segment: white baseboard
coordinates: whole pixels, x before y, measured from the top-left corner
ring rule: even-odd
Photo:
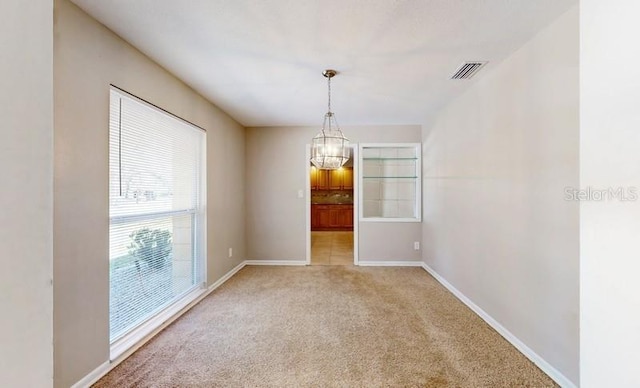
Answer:
[[[89,387],[96,382],[102,377],[108,373],[116,365],[112,365],[109,361],[106,361],[91,372],[83,378],[70,387],[73,388],[84,388]]]
[[[247,265],[253,265],[260,266],[258,265],[267,266],[303,266],[307,265],[306,260],[246,260],[244,263]]]
[[[364,260],[359,260],[358,265],[361,266],[386,266],[409,267],[422,267],[424,262],[418,261],[386,261]]]
[[[424,269],[468,307],[508,341],[517,349],[544,372],[557,383],[562,387],[567,388],[576,388],[575,384],[525,344],[496,320],[483,310],[425,263],[420,263]]]
[[[122,359],[127,357],[161,330],[172,322],[203,298],[209,291],[201,286],[193,289],[186,294],[178,301],[168,306],[162,311],[130,331],[129,333],[112,343],[110,347],[110,361]]]
[[[128,344],[126,349],[118,351],[118,355],[111,361],[107,361],[99,366],[72,386],[71,388],[86,388],[97,382],[101,378],[141,347],[161,331],[168,326],[230,278],[245,266],[245,262],[242,262],[218,280],[211,285],[203,292],[194,299],[183,306],[177,311],[175,311],[160,325],[141,337],[136,341]]]
[[[243,261],[226,274],[211,285],[208,288],[207,296],[210,292],[211,292],[216,289],[224,283],[239,271],[246,266],[246,261]]]

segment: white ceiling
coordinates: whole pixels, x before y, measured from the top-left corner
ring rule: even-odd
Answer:
[[[339,73],[332,81],[332,107],[341,125],[421,124],[427,122],[437,110],[528,40],[537,32],[575,4],[577,0],[216,0],[71,0],[77,5],[228,113],[245,126],[321,125],[327,102],[326,80],[321,73],[326,68],[335,68]],[[490,61],[471,81],[448,79],[460,64],[470,60]]]

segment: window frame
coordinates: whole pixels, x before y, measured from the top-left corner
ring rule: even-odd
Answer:
[[[111,121],[111,100],[114,92],[122,98],[127,98],[169,118],[178,121],[194,130],[202,133],[201,146],[199,153],[197,185],[195,191],[197,199],[194,207],[186,207],[173,210],[111,216],[112,184],[111,158],[109,163],[108,193],[109,205],[109,227],[110,235],[112,225],[123,224],[139,221],[149,221],[178,216],[191,215],[192,225],[191,238],[193,242],[193,258],[194,274],[193,283],[183,291],[175,295],[171,300],[125,331],[112,338],[110,329],[109,339],[110,347],[110,356],[112,360],[118,357],[154,331],[158,330],[169,320],[206,292],[207,257],[206,240],[206,190],[207,186],[206,153],[207,135],[206,130],[162,108],[128,92],[114,85],[110,85],[109,92],[109,116]],[[109,133],[109,159],[112,151],[111,132],[111,122],[109,121],[108,129]],[[108,280],[111,288],[111,273]],[[111,235],[108,240],[111,246]],[[108,318],[111,319],[111,311]]]

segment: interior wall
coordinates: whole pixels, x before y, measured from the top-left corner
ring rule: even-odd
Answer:
[[[579,46],[578,6],[575,6],[500,64],[478,73],[469,90],[451,103],[436,117],[432,127],[424,129],[423,150],[423,222],[424,260],[428,265],[563,375],[577,384],[579,380],[579,203],[565,200],[565,188],[579,186],[579,89],[578,80]]]
[[[0,276],[0,385],[7,387],[47,387],[53,384],[52,307],[53,215],[53,87],[52,0],[41,0],[26,2],[22,0],[7,0],[0,3],[0,86],[0,118],[2,116],[0,150],[1,180],[3,188],[0,192],[0,255],[3,266]]]
[[[297,196],[299,190],[305,190],[306,180],[306,146],[319,131],[319,127],[274,127],[248,128],[246,140],[247,212],[246,232],[247,238],[247,258],[257,260],[305,260],[306,250],[306,200]],[[420,252],[413,249],[413,241],[421,241],[421,223],[382,223],[360,222],[359,227],[359,247],[361,259],[387,261],[421,260]],[[351,143],[378,143],[421,142],[421,127],[414,125],[404,126],[363,126],[341,127]]]
[[[55,118],[54,255],[54,339],[55,387],[69,387],[109,359],[108,154],[109,85],[113,84],[156,105],[198,125],[207,131],[207,254],[208,284],[212,283],[245,259],[244,218],[244,159],[244,129],[227,115],[67,0],[55,0],[54,47]],[[234,258],[227,258],[228,247],[234,248]],[[30,171],[31,184],[36,184]],[[35,140],[26,143],[31,147]]]
[[[609,387],[640,387],[640,375],[638,371],[638,350],[640,346],[640,283],[637,278],[640,271],[640,180],[640,111],[638,105],[640,98],[640,71],[637,65],[640,55],[637,45],[640,28],[637,17],[640,13],[640,3],[632,0],[608,1],[582,0],[580,13],[581,47],[580,113],[581,121],[580,157],[581,189],[610,190],[620,193],[600,198],[592,194],[581,202],[581,309],[581,381],[584,388]]]

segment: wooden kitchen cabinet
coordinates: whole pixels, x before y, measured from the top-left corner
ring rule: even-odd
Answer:
[[[330,184],[330,176],[331,170],[315,169],[315,173],[316,187],[317,190],[329,190]],[[313,190],[313,186],[312,184],[312,188]]]
[[[354,224],[353,219],[354,221],[353,214],[353,207],[352,205],[347,208],[343,209],[341,213],[341,225],[350,229],[353,229]]]
[[[346,229],[351,230],[353,227],[353,205],[338,205],[335,210],[336,220],[334,225],[331,226],[342,229]]]
[[[353,190],[353,168],[345,168],[343,169],[342,180],[342,189],[345,190]]]
[[[310,169],[310,184],[311,190],[317,190],[318,188],[318,181],[317,177],[318,173],[319,170],[316,168],[312,166]]]
[[[329,180],[328,184],[330,190],[341,190],[343,185],[343,173],[342,173],[344,169],[338,169],[334,170],[329,170]]]
[[[348,167],[334,170],[325,170],[314,168],[312,168],[310,173],[311,189],[314,190],[353,190],[353,168]]]
[[[311,230],[316,230],[319,226],[319,219],[318,214],[319,208],[318,210],[318,205],[311,205]]]
[[[337,204],[313,204],[311,210],[311,227],[313,231],[349,230],[353,230],[353,205]]]
[[[331,227],[332,221],[331,207],[330,205],[322,206],[322,204],[317,214],[318,216],[318,227],[323,228]]]
[[[313,167],[310,170],[310,182],[311,190],[329,190],[330,183],[330,176],[331,170],[324,170]]]

